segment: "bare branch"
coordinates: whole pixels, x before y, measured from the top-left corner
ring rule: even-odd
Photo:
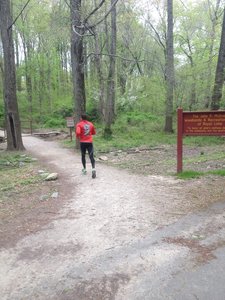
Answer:
[[[105,2],[105,0],[102,0],[96,8],[94,9],[93,10],[84,20],[84,23],[87,23],[88,19],[97,11],[98,11]]]
[[[93,24],[88,27],[95,27],[105,20],[110,13],[111,11],[117,3],[119,0],[115,0],[109,9],[107,13],[106,13],[104,17],[94,24]]]
[[[82,25],[77,25],[72,27],[74,32],[79,36],[81,37],[88,36],[92,36],[95,34],[93,29],[103,21],[105,20],[112,10],[119,0],[115,0],[107,12],[102,19],[97,22],[97,23],[90,25],[88,24],[88,20],[97,10],[101,8],[101,7],[105,2],[105,0],[102,0],[98,6],[87,16],[81,24]],[[82,34],[77,31],[76,29],[81,29],[84,31],[82,32],[89,31],[90,34],[82,33]],[[68,6],[72,9],[67,2],[67,0],[64,0]]]
[[[7,30],[10,30],[12,27],[16,22],[27,6],[31,0],[28,0],[18,15],[14,20],[10,26],[9,26]]]
[[[187,8],[187,7],[185,3],[181,0],[180,1],[185,8],[186,10]]]
[[[156,41],[162,46],[165,51],[165,49],[166,48],[159,34],[153,25],[150,21],[147,22],[153,30],[157,37]]]
[[[103,56],[116,57],[121,59],[125,61],[133,62],[138,63],[136,62],[141,62],[150,61],[148,60],[144,60],[130,59],[117,55],[108,54],[100,53],[92,53],[94,52],[90,53],[89,54],[86,58],[86,61],[89,57],[94,56]]]

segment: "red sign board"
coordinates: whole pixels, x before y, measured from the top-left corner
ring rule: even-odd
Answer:
[[[225,135],[225,112],[223,111],[213,111],[209,112],[183,112],[183,134],[185,135],[196,136],[211,135],[216,136]]]
[[[178,109],[177,114],[177,121],[178,119],[177,127],[177,171],[178,173],[182,171],[182,167],[183,145],[183,136],[225,136],[225,111],[220,111],[198,112],[185,112],[184,113],[182,109]]]

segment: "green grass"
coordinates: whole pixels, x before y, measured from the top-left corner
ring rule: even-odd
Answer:
[[[38,184],[44,180],[34,171],[35,165],[36,164],[33,158],[23,153],[17,152],[8,152],[2,151],[0,154],[0,178],[1,176],[0,185],[0,191],[1,197],[0,202],[4,200],[9,200],[11,199],[8,194],[8,192],[21,192],[24,188],[31,189],[31,186]]]
[[[177,174],[177,178],[185,180],[186,179],[190,179],[199,178],[204,175],[204,172],[190,171],[184,171],[182,172],[181,172]]]
[[[219,170],[214,170],[205,172],[191,171],[193,170],[185,171],[181,172],[176,175],[177,177],[177,178],[185,180],[190,179],[200,178],[200,177],[211,174],[214,175],[221,176],[225,176],[225,169],[217,169]]]
[[[219,169],[217,170],[213,170],[206,173],[211,174],[221,176],[225,176],[225,169]]]

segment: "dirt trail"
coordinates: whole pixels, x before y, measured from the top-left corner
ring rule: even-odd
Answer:
[[[175,239],[170,239],[178,230],[180,236],[193,234],[201,228],[202,224],[197,218],[186,216],[191,207],[187,204],[183,183],[171,177],[153,176],[145,176],[130,174],[125,171],[97,163],[97,179],[91,179],[91,168],[89,163],[87,176],[81,176],[81,169],[80,156],[69,150],[63,149],[55,142],[45,141],[28,136],[23,141],[28,150],[51,166],[51,170],[59,172],[59,183],[71,187],[67,192],[68,200],[56,216],[54,220],[37,233],[28,236],[19,241],[15,247],[8,249],[3,249],[0,253],[0,273],[1,299],[9,300],[28,299],[73,299],[77,300],[126,299],[181,299],[174,297],[178,290],[174,287],[171,291],[171,297],[164,289],[175,273],[180,272],[187,263],[185,259],[189,252],[189,244]],[[217,228],[213,234],[224,232],[224,207],[219,207],[216,220]],[[210,225],[206,222],[203,227]],[[216,246],[210,253],[218,248]],[[184,299],[197,299],[193,297]],[[164,288],[161,282],[165,282]]]

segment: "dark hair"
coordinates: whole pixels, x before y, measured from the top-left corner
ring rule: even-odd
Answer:
[[[83,120],[87,120],[87,115],[85,114],[81,114],[82,121]]]

